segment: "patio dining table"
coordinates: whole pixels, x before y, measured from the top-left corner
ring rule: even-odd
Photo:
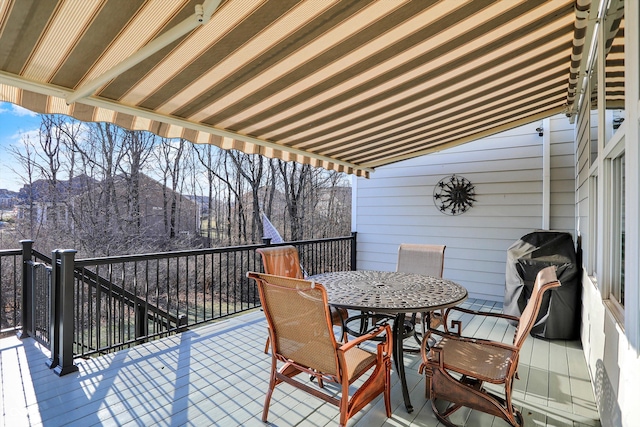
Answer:
[[[393,358],[401,383],[405,407],[409,413],[413,411],[407,385],[404,363],[404,338],[405,314],[410,313],[424,313],[457,305],[467,299],[467,290],[455,282],[437,277],[400,272],[359,270],[324,273],[312,276],[308,279],[320,283],[326,288],[329,305],[355,310],[390,315],[393,319],[392,333],[393,345]]]

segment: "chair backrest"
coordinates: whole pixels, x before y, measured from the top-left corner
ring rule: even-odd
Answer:
[[[268,274],[303,279],[304,275],[300,264],[298,252],[294,246],[288,245],[284,246],[267,247],[256,249],[256,252],[260,253],[262,258],[264,271]]]
[[[333,331],[327,298],[326,289],[321,285],[310,281],[273,275],[250,272],[247,276],[256,280],[263,309],[269,325],[274,354],[282,360],[290,360],[307,367],[339,378],[336,340]]]
[[[543,299],[544,293],[550,289],[561,285],[557,278],[555,266],[549,266],[539,271],[534,282],[531,296],[520,317],[514,339],[514,345],[519,348],[521,347],[528,334],[529,334],[536,321]]]
[[[402,243],[399,247],[396,271],[408,273],[423,274],[438,277],[442,277],[444,265],[444,259],[445,245],[412,244]]]

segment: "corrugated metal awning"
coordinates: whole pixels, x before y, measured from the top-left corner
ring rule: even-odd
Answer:
[[[166,137],[176,137],[367,176],[375,167],[439,150],[564,111],[569,111],[571,70],[582,57],[580,38],[584,33],[579,14],[589,7],[589,0],[430,1],[372,0],[346,1],[312,0],[47,0],[0,0],[0,98],[38,112],[66,114],[85,121],[109,121],[130,129],[147,130]]]

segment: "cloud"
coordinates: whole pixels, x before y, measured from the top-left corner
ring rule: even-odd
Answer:
[[[38,114],[34,112],[12,103],[6,102],[0,102],[0,114],[9,114],[14,116],[23,117],[34,117]]]
[[[38,114],[34,112],[17,105],[13,104],[10,104],[10,109],[11,107],[10,113],[20,117],[28,116],[30,117],[34,117]]]

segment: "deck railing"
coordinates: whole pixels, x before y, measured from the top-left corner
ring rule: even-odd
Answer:
[[[13,320],[13,330],[20,329],[20,336],[31,336],[50,347],[52,356],[49,364],[59,376],[74,371],[73,359],[110,352],[183,330],[192,326],[256,308],[260,305],[258,293],[254,283],[246,278],[246,271],[262,271],[262,263],[255,249],[271,245],[267,240],[264,244],[97,258],[75,259],[75,250],[55,250],[50,258],[33,250],[31,241],[24,241],[22,250],[0,251],[0,263],[14,266],[8,277],[14,283],[13,288],[2,281],[2,289],[14,289]],[[355,269],[355,234],[344,237],[283,243],[297,246],[302,266],[309,275],[325,272]]]
[[[22,297],[22,280],[23,270],[22,249],[13,249],[11,250],[0,250],[0,281],[1,285],[0,290],[0,336],[4,336],[18,332],[21,326],[21,310],[20,306]]]

